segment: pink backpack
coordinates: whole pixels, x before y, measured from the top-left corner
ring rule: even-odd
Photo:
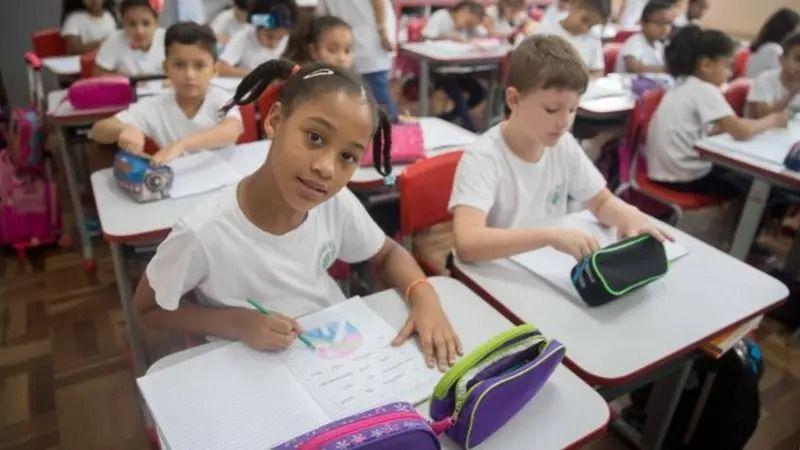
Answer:
[[[10,127],[7,138],[8,142],[9,155],[11,159],[18,168],[24,170],[40,170],[42,165],[42,161],[44,142],[44,133],[42,120],[41,116],[36,109],[32,107],[26,108],[14,108],[11,113]]]
[[[56,191],[56,185],[47,177],[41,174],[18,171],[6,151],[0,151],[0,245],[13,245],[22,258],[26,248],[57,242],[61,229],[61,220]]]
[[[130,81],[126,76],[106,76],[83,79],[74,82],[69,88],[67,94],[67,98],[74,108],[78,110],[92,109],[125,106],[133,102],[133,91]]]
[[[408,163],[415,162],[416,160],[425,158],[423,134],[421,126],[417,123],[409,124],[393,124],[391,132],[392,137],[391,160],[393,164]],[[363,166],[370,166],[373,164],[372,145],[369,145],[360,164]]]

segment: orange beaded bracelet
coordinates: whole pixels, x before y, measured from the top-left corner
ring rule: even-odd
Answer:
[[[414,281],[406,288],[405,295],[406,299],[410,299],[410,295],[412,290],[418,285],[423,283],[430,284],[430,283],[426,277],[424,277]]]

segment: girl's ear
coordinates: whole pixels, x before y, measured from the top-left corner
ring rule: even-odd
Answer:
[[[312,60],[317,61],[319,60],[319,54],[317,50],[316,45],[313,43],[308,43],[307,46],[308,55],[310,56]]]
[[[268,139],[272,139],[275,133],[275,130],[280,126],[282,119],[282,105],[280,102],[276,101],[270,108],[267,118],[264,123],[264,131],[265,135]]]
[[[505,90],[505,98],[506,104],[512,114],[517,109],[519,102],[520,98],[520,94],[518,90],[514,87],[507,87]]]

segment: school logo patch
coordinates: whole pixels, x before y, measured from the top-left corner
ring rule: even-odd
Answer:
[[[555,213],[559,212],[561,203],[564,201],[565,195],[565,189],[563,184],[559,184],[548,194],[547,199],[547,204],[548,212]]]
[[[336,258],[337,253],[336,248],[333,242],[329,241],[322,245],[318,254],[317,261],[317,272],[318,276],[328,269],[334,262]]]

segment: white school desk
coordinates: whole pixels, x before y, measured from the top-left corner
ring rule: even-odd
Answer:
[[[670,270],[664,278],[611,303],[598,307],[589,307],[580,300],[566,295],[526,269],[508,259],[468,264],[456,261],[455,274],[515,322],[529,322],[539,327],[545,335],[559,339],[569,350],[567,354],[568,365],[586,381],[620,395],[626,391],[623,387],[681,360],[714,334],[743,322],[766,311],[787,297],[788,289],[777,280],[674,228],[661,224],[689,253],[670,264]],[[663,393],[664,405],[649,415],[640,443],[645,448],[659,448],[691,365],[683,362],[672,374],[663,377],[655,387]]]
[[[697,142],[695,148],[702,158],[727,168],[753,177],[745,207],[738,224],[733,244],[730,252],[732,256],[744,260],[748,254],[756,233],[771,190],[772,185],[796,191],[800,190],[800,173],[790,170],[783,165],[753,156],[729,150],[718,144],[722,136],[712,136]],[[800,239],[797,235],[787,260],[787,268],[795,273],[798,269],[800,257]],[[796,134],[794,141],[800,140],[800,118],[795,118],[792,123],[790,130]],[[756,136],[750,141],[757,145],[762,136]]]
[[[501,429],[478,447],[482,450],[534,449],[545,450],[577,446],[586,442],[604,429],[609,419],[608,406],[601,396],[564,366],[560,365],[542,389],[528,404]],[[454,328],[461,338],[466,353],[493,336],[511,327],[511,323],[458,281],[443,277],[434,277],[429,280],[434,284],[444,308]],[[364,302],[396,329],[401,329],[408,314],[408,307],[397,290],[386,290],[363,298]],[[147,372],[152,372],[174,365],[222,345],[218,343],[210,343],[168,356],[156,362]],[[442,436],[443,449],[454,450],[460,448],[448,436]],[[425,402],[417,409],[427,417],[430,402]],[[265,357],[278,357],[265,353]]]
[[[42,64],[45,69],[58,76],[72,76],[80,74],[81,67],[80,64],[80,55],[70,55],[68,56],[55,56],[42,58]]]
[[[430,71],[432,67],[457,65],[467,68],[476,68],[482,66],[493,66],[492,70],[498,72],[500,60],[506,57],[511,48],[508,44],[503,44],[483,49],[475,46],[468,51],[443,51],[434,42],[426,41],[424,42],[404,43],[400,45],[400,50],[418,60],[420,64],[419,91],[419,116],[426,116],[429,112],[428,97],[430,93]],[[493,74],[490,79],[486,109],[489,112],[493,111],[494,95],[497,74]],[[486,124],[487,128],[490,114],[486,114]]]

